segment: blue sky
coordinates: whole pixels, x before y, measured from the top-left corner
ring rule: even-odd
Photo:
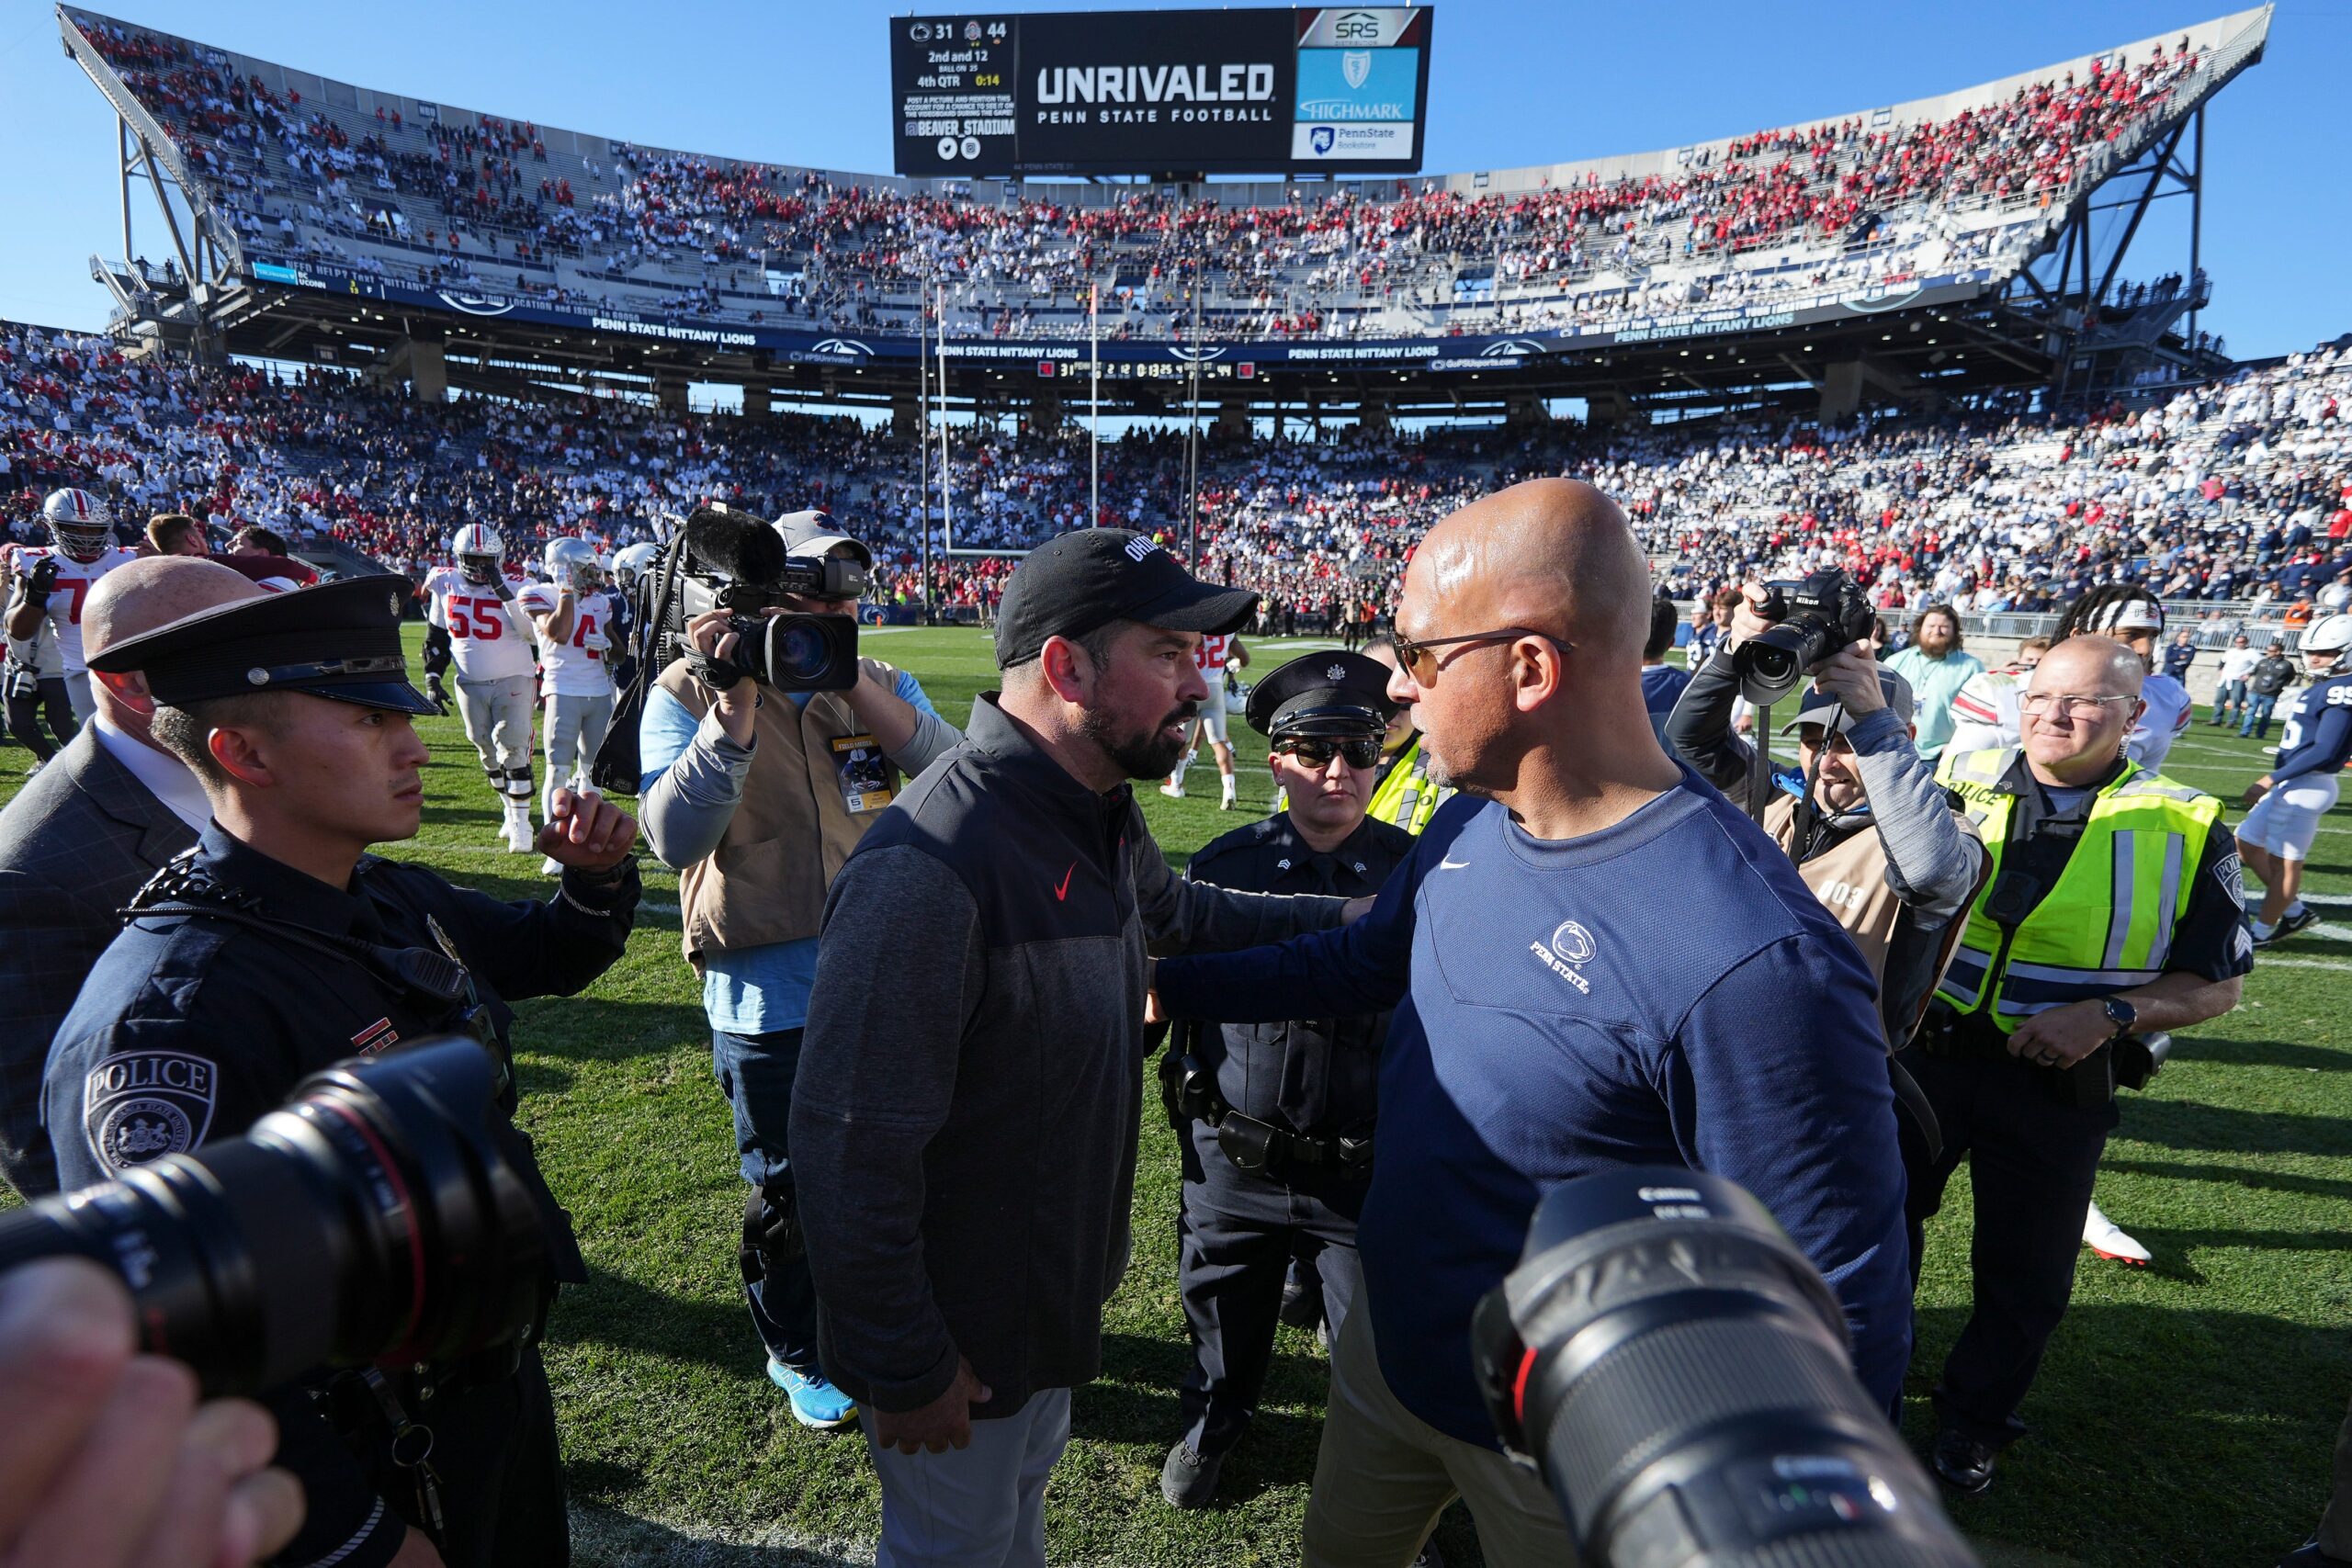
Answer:
[[[1682,144],[1928,96],[2180,27],[2236,6],[2091,0],[1976,0],[1967,6],[1859,3],[1579,6],[1455,0],[1437,6],[1426,169],[1434,172],[1504,167]],[[423,0],[367,6],[224,0],[111,0],[125,18],[363,85],[591,132],[738,157],[888,173],[887,17],[908,7],[853,0],[647,6],[593,0],[528,6]],[[2324,0],[2278,12],[2267,59],[2219,96],[2209,116],[2203,260],[2217,287],[2205,321],[2240,355],[2289,352],[2352,329],[2352,165],[2341,107],[2352,63],[2352,0]],[[61,50],[45,0],[0,2],[0,316],[86,329],[104,324],[104,294],[87,276],[88,256],[119,246],[111,113]],[[2130,275],[2146,277],[2187,263],[2187,201],[2143,227]],[[160,256],[161,231],[143,228],[140,247]],[[1027,9],[1084,9],[1041,0]]]

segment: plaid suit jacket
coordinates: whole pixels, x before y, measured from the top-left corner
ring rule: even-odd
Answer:
[[[122,927],[116,911],[174,855],[195,845],[196,834],[97,742],[94,726],[85,724],[74,740],[0,811],[0,1174],[28,1198],[56,1190],[56,1164],[40,1116],[45,1063],[52,1039],[96,960]]]

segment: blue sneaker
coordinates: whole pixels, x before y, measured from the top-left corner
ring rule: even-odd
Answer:
[[[858,1409],[854,1400],[820,1376],[808,1375],[789,1367],[771,1357],[766,1364],[769,1379],[788,1394],[795,1418],[804,1427],[821,1431],[837,1430],[855,1423]]]

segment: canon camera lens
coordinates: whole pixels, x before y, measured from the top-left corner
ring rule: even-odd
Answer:
[[[0,1219],[0,1270],[45,1256],[85,1256],[119,1275],[135,1299],[144,1348],[190,1364],[209,1395],[254,1393],[324,1365],[453,1359],[521,1338],[537,1323],[559,1249],[570,1248],[569,1229],[496,1100],[496,1062],[472,1039],[444,1038],[338,1065],[307,1080],[288,1105],[260,1119],[245,1135],[154,1160],[112,1181],[44,1200]]]
[[[1734,1183],[1687,1169],[1635,1168],[1598,1174],[1559,1187],[1539,1207],[1519,1268],[1481,1303],[1474,1325],[1475,1351],[1486,1403],[1507,1448],[1540,1470],[1564,1513],[1582,1562],[1596,1568],[1795,1563],[1828,1568],[1961,1568],[1976,1561],[1940,1509],[1931,1483],[1851,1372],[1842,1313],[1824,1281],[1757,1200]]]

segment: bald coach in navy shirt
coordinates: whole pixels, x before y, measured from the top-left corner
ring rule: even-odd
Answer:
[[[1469,1326],[1475,1303],[1515,1265],[1538,1200],[1559,1183],[1613,1166],[1680,1164],[1740,1181],[1768,1206],[1842,1299],[1862,1382],[1892,1408],[1910,1347],[1902,1173],[1872,980],[1857,949],[1760,829],[1659,747],[1644,708],[1639,670],[1652,600],[1642,557],[1620,512],[1590,486],[1552,479],[1516,486],[1458,512],[1431,532],[1411,563],[1396,620],[1401,667],[1388,694],[1415,705],[1435,776],[1458,786],[1366,918],[1350,927],[1238,954],[1162,961],[1156,982],[1165,1014],[1237,1022],[1396,1010],[1378,1086],[1384,1123],[1360,1235],[1364,1296],[1334,1346],[1331,1399],[1305,1532],[1309,1568],[1408,1564],[1453,1495],[1470,1502],[1487,1562],[1500,1568],[1570,1562],[1573,1554],[1549,1494],[1499,1454],[1474,1382]]]

